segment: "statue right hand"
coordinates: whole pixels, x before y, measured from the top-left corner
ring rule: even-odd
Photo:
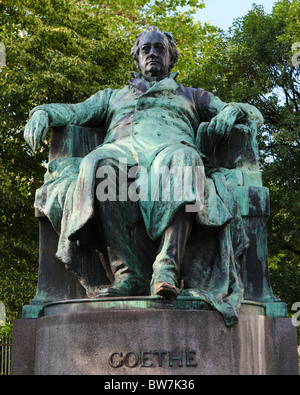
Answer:
[[[34,112],[32,116],[28,122],[25,127],[24,134],[24,138],[30,146],[35,153],[38,150],[40,143],[44,141],[46,134],[49,129],[49,117],[47,112],[43,110],[39,110]]]

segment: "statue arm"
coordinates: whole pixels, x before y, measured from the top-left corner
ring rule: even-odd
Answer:
[[[111,89],[106,89],[95,94],[83,102],[75,104],[63,104],[57,103],[40,105],[34,108],[29,114],[30,118],[25,127],[24,138],[34,151],[37,151],[40,144],[44,139],[49,128],[51,127],[64,126],[69,124],[73,124],[81,126],[88,125],[98,125],[104,121],[106,117],[109,101],[112,91]]]
[[[221,113],[224,114],[228,110],[233,112],[236,116],[236,123],[243,123],[252,120],[256,121],[260,128],[263,124],[264,120],[262,115],[260,111],[254,106],[249,104],[231,102],[233,103],[226,103],[219,99],[218,97],[211,95],[210,100],[208,106],[208,116],[212,117],[212,118],[216,116]]]
[[[205,104],[205,109],[201,111],[204,116],[204,120],[210,122],[207,129],[207,133],[211,138],[213,143],[216,144],[227,139],[234,124],[237,123],[244,123],[252,120],[256,121],[259,127],[263,124],[264,121],[262,115],[258,109],[250,104],[238,103],[227,103],[222,101],[217,97],[211,94]]]

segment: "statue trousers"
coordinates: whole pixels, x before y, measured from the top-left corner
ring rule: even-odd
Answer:
[[[122,287],[127,295],[148,295],[152,292],[154,284],[164,282],[180,288],[180,268],[184,255],[186,244],[194,221],[195,213],[186,213],[183,206],[174,214],[173,220],[158,240],[152,240],[147,233],[143,220],[138,201],[120,200],[119,191],[119,180],[121,176],[123,181],[128,174],[119,175],[120,170],[116,159],[104,159],[99,162],[98,167],[109,166],[114,169],[115,176],[109,182],[112,189],[116,191],[116,198],[112,200],[107,199],[102,201],[96,198],[98,210],[97,221],[100,233],[104,234],[110,266],[114,279],[114,287]],[[97,178],[96,187],[102,182],[106,178]],[[135,181],[128,178],[128,187]]]

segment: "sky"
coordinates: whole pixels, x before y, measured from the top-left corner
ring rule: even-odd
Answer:
[[[275,0],[205,0],[206,9],[199,10],[195,16],[195,20],[203,22],[209,22],[213,25],[217,26],[225,31],[231,26],[234,19],[245,16],[252,7],[252,4],[263,5],[266,13],[271,13],[273,6],[276,2]]]

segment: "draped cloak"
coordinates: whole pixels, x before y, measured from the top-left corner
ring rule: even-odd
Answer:
[[[89,230],[95,218],[95,184],[97,167],[102,159],[112,158],[125,161],[129,167],[138,165],[150,171],[154,166],[189,166],[193,169],[203,166],[203,157],[196,142],[201,138],[201,124],[209,121],[226,107],[231,105],[238,109],[238,124],[254,119],[260,125],[263,118],[256,108],[250,105],[238,103],[225,103],[210,93],[202,89],[187,88],[176,82],[177,73],[173,73],[163,80],[153,83],[146,82],[138,73],[134,73],[133,78],[123,89],[107,89],[98,92],[82,103],[74,104],[49,104],[36,107],[32,110],[30,117],[35,111],[44,110],[49,114],[50,127],[63,126],[69,124],[84,126],[98,126],[104,124],[107,132],[103,143],[83,158],[67,158],[55,159],[49,163],[43,186],[36,192],[35,207],[48,217],[59,237],[57,257],[81,276],[76,267],[76,252],[78,241],[83,242],[90,241],[91,246],[99,250],[104,247],[97,245],[97,237]],[[232,175],[235,170],[217,169],[217,171],[203,172],[204,203],[196,217],[197,226],[206,229],[215,228],[217,232],[214,257],[210,269],[196,276],[197,280],[187,279],[187,289],[183,290],[182,295],[197,296],[222,313],[226,323],[230,325],[235,322],[243,292],[238,273],[238,259],[248,245],[248,239],[245,233],[231,184],[233,179],[240,180],[239,173]],[[180,207],[196,201],[198,190],[194,185],[192,191],[180,201],[165,202],[159,199],[138,202],[148,235],[153,239],[158,239],[169,225]],[[93,282],[86,274],[85,283]],[[147,177],[140,182],[149,183]],[[185,271],[189,271],[187,262]]]

